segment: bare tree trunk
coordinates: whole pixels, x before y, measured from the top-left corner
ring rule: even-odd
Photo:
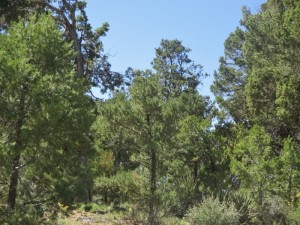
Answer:
[[[79,77],[83,77],[84,75],[84,59],[82,53],[81,45],[81,41],[78,38],[78,34],[77,36],[75,24],[71,24],[69,30],[70,34],[73,41],[73,43],[76,53],[76,58],[77,76]]]

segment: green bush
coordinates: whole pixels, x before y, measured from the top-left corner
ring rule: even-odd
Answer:
[[[160,198],[161,203],[161,207],[163,210],[165,215],[170,215],[179,217],[183,217],[186,212],[191,205],[193,205],[194,201],[197,199],[196,194],[195,186],[193,181],[193,177],[191,176],[189,171],[182,171],[182,175],[180,175],[175,178],[170,178],[166,183],[162,185],[164,187],[157,190],[157,192]]]
[[[202,202],[189,210],[186,216],[187,221],[191,223],[191,225],[230,225],[239,224],[239,213],[236,209],[233,203],[221,202],[217,196],[216,198],[212,196],[204,198]]]
[[[254,205],[253,201],[250,197],[250,196],[245,193],[241,192],[228,192],[224,197],[225,201],[234,204],[235,208],[238,210],[239,214],[239,223],[242,224],[250,224],[252,220],[252,216],[253,206]]]
[[[110,205],[104,204],[90,203],[86,203],[88,204],[81,204],[77,207],[77,211],[78,210],[82,212],[103,213],[109,213],[113,211],[113,206],[111,203]]]
[[[116,175],[108,177],[104,176],[102,177],[98,177],[95,181],[95,185],[94,190],[95,194],[97,194],[101,196],[105,203],[109,203],[114,202],[114,203],[126,201],[131,200],[140,196],[139,178],[136,172],[119,171]]]
[[[292,225],[299,225],[300,223],[300,206],[299,206],[295,209],[290,210],[290,212],[288,214],[289,223]]]
[[[43,208],[39,206],[34,206],[30,205],[32,206],[16,206],[16,209],[12,210],[8,208],[3,208],[5,207],[0,208],[0,224],[3,225],[42,225],[40,224],[47,225],[52,225],[56,224],[56,214],[52,212],[47,211]]]
[[[256,216],[259,221],[259,223],[266,224],[291,224],[287,222],[287,205],[285,201],[281,198],[278,196],[272,196],[270,197],[265,199],[263,202],[262,206],[257,207],[256,212],[257,210],[257,216]]]
[[[165,225],[188,225],[190,224],[185,221],[179,218],[175,217],[166,217],[168,218],[164,218],[160,219],[160,224]]]

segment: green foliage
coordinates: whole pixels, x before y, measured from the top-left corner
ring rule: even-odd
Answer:
[[[103,53],[103,44],[100,38],[106,35],[109,29],[109,25],[107,22],[102,24],[103,25],[93,30],[86,13],[86,8],[87,2],[83,0],[78,0],[60,1],[52,0],[50,1],[39,1],[35,2],[35,5],[40,6],[51,12],[57,24],[65,31],[64,34],[66,40],[72,42],[75,53],[75,64],[77,77],[83,78],[85,82],[83,83],[88,91],[92,86],[100,88],[102,93],[106,92],[108,90],[113,90],[122,83],[122,77],[119,73],[111,71],[111,65],[108,61],[108,56]]]
[[[128,70],[128,82],[108,100],[97,103],[97,110],[87,93],[91,86],[99,86],[102,92],[112,90],[124,81],[120,74],[111,72],[100,38],[110,29],[107,23],[93,32],[85,11],[86,1],[72,0],[68,1],[4,1],[0,3],[0,25],[2,29],[0,36],[0,224],[39,224],[54,223],[56,212],[66,214],[72,204],[86,202],[81,208],[93,212],[103,209],[95,203],[88,203],[93,197],[120,209],[124,202],[129,216],[145,220],[152,224],[185,224],[184,220],[174,218],[184,216],[192,224],[299,224],[300,158],[299,154],[300,127],[299,123],[300,19],[300,4],[296,1],[268,0],[255,15],[244,7],[241,25],[225,40],[225,55],[221,57],[219,70],[214,74],[215,79],[212,88],[219,106],[214,108],[208,97],[202,96],[198,93],[199,78],[204,76],[201,65],[195,64],[189,57],[190,50],[177,40],[162,40],[152,63],[153,71]],[[22,19],[23,14],[30,15],[23,7],[35,7],[39,12],[48,11],[49,15],[41,14]],[[210,194],[220,194],[220,198],[204,197]],[[219,121],[212,122],[216,115]],[[194,208],[190,207],[201,200]]]
[[[168,217],[160,219],[160,223],[163,225],[186,225],[190,224],[188,223],[182,219],[175,217]]]
[[[184,166],[182,162],[177,161],[176,165],[174,161],[172,166],[175,167],[173,170],[174,172],[179,173],[180,172],[174,169],[177,168],[181,168],[181,174],[175,174],[169,175],[167,181],[161,181],[163,184],[158,191],[159,196],[161,196],[161,201],[162,203],[161,208],[165,215],[175,215],[181,217],[185,214],[188,208],[194,203],[197,198],[197,193],[196,189],[197,187],[194,182],[193,178],[188,168]]]
[[[247,75],[246,71],[247,67],[243,51],[242,51],[245,40],[245,32],[240,28],[236,28],[236,30],[229,35],[224,44],[225,50],[225,56],[220,58],[219,62],[220,62],[219,70],[214,73],[214,81],[211,89],[215,96],[218,104],[225,112],[227,118],[230,117],[236,122],[246,122],[249,118],[248,111],[246,103],[245,87]]]
[[[104,176],[96,178],[95,182],[94,189],[95,194],[101,195],[103,200],[107,203],[113,202],[118,203],[125,201],[134,202],[140,195],[140,179],[138,174],[134,172],[119,171],[114,175],[107,177]]]
[[[270,175],[272,168],[273,164],[271,156],[270,136],[267,134],[263,128],[258,126],[254,126],[250,131],[238,137],[238,142],[234,148],[232,153],[231,164],[231,169],[234,174],[241,180],[241,187],[247,189],[255,195],[256,195],[257,203],[261,205],[264,197],[267,186],[270,185],[272,177]]]
[[[93,202],[85,204],[80,204],[80,205],[77,209],[82,212],[86,212],[99,213],[109,213],[113,211],[113,205],[102,204],[98,204]]]
[[[230,225],[239,224],[239,213],[236,209],[233,203],[221,202],[219,198],[217,197],[209,196],[211,197],[205,197],[201,203],[195,206],[189,210],[186,216],[186,219],[193,225]]]
[[[31,0],[19,0],[15,1],[7,0],[3,0],[0,4],[0,29],[6,30],[11,26],[12,22],[17,21],[22,18],[28,18],[33,12],[39,14],[51,14],[59,28],[64,32],[63,34],[65,39],[72,44],[75,51],[73,64],[75,64],[77,77],[80,77],[84,79],[84,83],[80,83],[85,87],[87,92],[92,86],[98,86],[101,90],[101,92],[105,92],[108,90],[113,90],[122,83],[122,77],[119,73],[111,71],[111,65],[108,61],[108,55],[103,53],[103,42],[99,39],[106,35],[109,29],[109,24],[106,22],[94,30],[89,22],[86,10],[87,2],[83,0],[71,0],[67,1],[47,0],[41,0],[37,1]]]
[[[243,28],[238,28],[228,38],[225,43],[225,56],[221,58],[219,71],[215,75],[215,80],[212,89],[222,110],[220,118],[227,118],[232,119],[233,125],[228,129],[223,121],[219,125],[226,129],[231,138],[227,140],[227,155],[230,161],[230,167],[233,174],[233,187],[244,193],[248,193],[252,201],[250,208],[253,213],[253,223],[272,224],[293,224],[287,220],[288,211],[296,211],[295,197],[299,189],[298,178],[299,164],[298,160],[299,148],[299,63],[299,12],[300,6],[297,1],[284,1],[270,0],[261,6],[260,11],[253,15],[248,9],[243,8],[243,18],[240,23]]]
[[[255,218],[252,220],[265,224],[289,224],[288,221],[287,217],[288,211],[289,210],[285,201],[281,198],[277,196],[273,196],[270,198],[265,199],[262,205],[262,206],[257,208],[257,214]]]
[[[88,168],[82,164],[82,156],[91,155],[89,133],[94,117],[91,112],[92,106],[90,99],[85,95],[85,90],[82,85],[82,79],[74,77],[74,52],[70,44],[65,41],[52,18],[46,15],[40,15],[39,17],[33,16],[27,21],[22,21],[13,25],[8,31],[0,36],[0,83],[1,87],[0,112],[1,130],[6,130],[0,135],[1,143],[0,156],[5,158],[5,162],[1,160],[1,179],[4,183],[3,192],[0,196],[8,196],[9,187],[15,187],[16,193],[10,201],[17,200],[17,204],[41,204],[41,202],[52,202],[59,201],[65,204],[69,204],[82,193],[88,184]],[[13,179],[14,171],[18,171],[18,179]],[[13,168],[11,163],[18,163]]]
[[[298,141],[293,138],[289,137],[283,140],[283,146],[276,162],[275,172],[276,176],[276,181],[273,185],[273,190],[280,196],[288,202],[292,202],[299,191],[299,170],[300,166],[299,161],[299,151],[296,142]]]
[[[6,29],[10,26],[12,22],[16,22],[21,17],[29,16],[30,12],[29,8],[34,6],[33,5],[32,0],[14,1],[8,0],[4,0],[0,2],[0,16],[1,14],[0,21],[0,30],[5,29]]]
[[[199,77],[203,76],[202,67],[201,65],[196,64],[189,58],[188,54],[191,50],[182,45],[182,42],[178,40],[167,40],[163,39],[160,44],[159,48],[156,49],[156,56],[152,63],[153,68],[155,69],[160,80],[160,82],[163,88],[163,95],[167,98],[174,96],[179,96],[183,92],[187,90],[195,90],[200,82]]]
[[[299,206],[291,210],[290,208],[290,211],[288,213],[288,217],[290,224],[295,225],[299,224],[300,222],[300,208]]]
[[[288,125],[290,130],[294,133],[296,128],[294,125],[298,116],[298,112],[297,103],[299,96],[297,91],[299,86],[298,70],[299,60],[299,40],[294,37],[300,34],[295,30],[295,26],[299,25],[298,17],[296,12],[299,11],[299,5],[288,2],[277,3],[276,1],[268,1],[262,8],[260,13],[252,15],[249,12],[244,14],[243,25],[249,30],[246,35],[243,51],[247,59],[247,64],[249,65],[248,78],[246,86],[247,98],[248,105],[256,120],[261,123],[272,127],[276,126],[278,127]],[[283,133],[285,128],[281,128],[278,132]]]
[[[244,193],[241,191],[237,192],[231,192],[225,193],[224,200],[226,202],[234,204],[235,207],[239,213],[239,223],[242,224],[250,224],[252,220],[253,216],[253,206],[254,208],[253,199],[246,193]]]
[[[26,206],[18,207],[14,210],[13,211],[9,209],[5,208],[0,208],[0,223],[4,225],[38,225],[42,224],[47,225],[55,225],[56,223],[56,215],[55,211],[56,211],[55,207],[52,205],[45,206],[37,205],[33,206],[27,205]],[[53,210],[53,211],[50,215],[51,210]]]
[[[156,57],[153,61],[153,68],[157,71],[134,71],[134,78],[130,87],[123,92],[116,93],[114,97],[99,105],[100,114],[94,126],[97,139],[95,147],[100,154],[104,151],[113,153],[116,166],[121,166],[127,169],[136,169],[141,176],[148,180],[148,183],[141,181],[142,196],[139,198],[144,199],[149,208],[149,222],[153,224],[161,206],[171,208],[165,209],[166,213],[182,215],[191,203],[191,196],[195,196],[199,191],[201,172],[205,173],[205,168],[200,169],[201,163],[211,157],[212,164],[214,152],[209,153],[209,131],[211,116],[211,106],[208,98],[203,97],[197,92],[196,88],[200,81],[198,79],[202,74],[202,67],[193,63],[188,56],[189,49],[185,48],[179,40],[162,40],[160,47],[156,51]],[[188,175],[184,186],[177,181],[186,179],[180,174],[185,163],[185,175]],[[194,176],[189,176],[194,169]],[[107,179],[104,183],[110,183]],[[109,179],[115,177],[110,175]],[[185,192],[184,197],[181,192]]]

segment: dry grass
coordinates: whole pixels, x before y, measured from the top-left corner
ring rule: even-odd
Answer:
[[[62,215],[60,219],[59,220],[59,225],[141,225],[144,223],[123,218],[119,215],[115,214],[103,214],[87,212],[73,211],[71,212],[70,212],[68,216],[63,217]]]

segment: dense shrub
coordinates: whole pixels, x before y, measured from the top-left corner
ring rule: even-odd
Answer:
[[[139,196],[140,191],[139,182],[139,178],[137,174],[138,173],[133,172],[119,171],[117,174],[109,177],[105,176],[100,177],[96,179],[94,188],[95,194],[97,194],[101,196],[103,200],[107,203],[118,201],[119,202],[125,201],[129,201]]]
[[[8,208],[3,207],[1,208],[0,206],[0,224],[3,225],[42,225],[40,224],[47,225],[52,225],[56,224],[56,213],[53,211],[49,211],[40,205],[28,205],[26,206],[17,206],[16,209],[12,210]]]
[[[208,197],[204,198],[202,202],[189,210],[186,216],[187,221],[188,221],[193,225],[230,225],[239,224],[239,213],[236,209],[233,203],[221,202],[218,197],[216,197],[210,196],[212,197]]]

